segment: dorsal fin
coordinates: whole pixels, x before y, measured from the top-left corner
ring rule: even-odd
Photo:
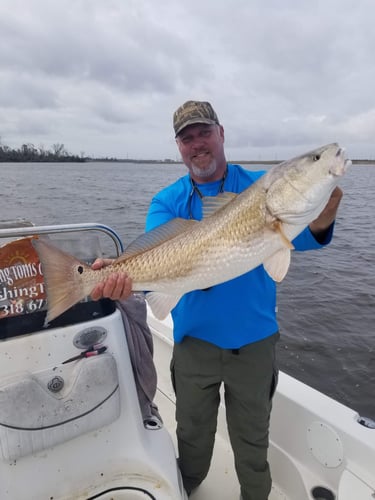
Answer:
[[[199,222],[194,220],[190,220],[179,218],[175,218],[146,233],[142,234],[127,246],[124,252],[119,258],[121,261],[127,258],[132,257],[138,254],[155,247],[190,229]]]
[[[203,218],[209,217],[219,210],[225,206],[238,196],[236,193],[228,192],[224,192],[214,196],[204,196],[202,199],[202,212]]]

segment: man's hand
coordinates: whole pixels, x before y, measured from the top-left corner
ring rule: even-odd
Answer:
[[[327,230],[335,220],[338,208],[343,195],[343,191],[337,186],[333,191],[329,200],[327,204],[319,216],[308,226],[315,237],[319,236]]]
[[[126,273],[120,272],[114,272],[106,278],[106,279],[95,286],[90,295],[93,300],[98,300],[102,298],[109,298],[113,300],[125,300],[131,295],[132,289],[132,280]],[[99,259],[101,258],[95,260],[91,267],[95,270],[111,264],[114,260],[110,259]]]

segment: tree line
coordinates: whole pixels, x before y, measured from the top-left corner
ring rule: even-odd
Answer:
[[[66,151],[64,144],[53,144],[52,149],[46,149],[42,146],[36,147],[32,144],[23,144],[19,149],[13,149],[0,143],[0,162],[82,162],[86,160],[83,156],[73,155]]]

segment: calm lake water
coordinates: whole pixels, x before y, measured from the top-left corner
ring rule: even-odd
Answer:
[[[333,242],[324,250],[292,254],[291,268],[285,280],[279,286],[278,299],[281,340],[279,346],[279,363],[281,369],[359,412],[363,416],[375,418],[375,326],[375,234],[374,217],[375,167],[354,165],[340,182],[345,194],[340,209]],[[117,231],[125,244],[143,232],[146,213],[151,198],[159,190],[185,173],[184,165],[110,163],[93,162],[80,164],[13,164],[0,163],[1,184],[0,191],[0,220],[20,217],[29,219],[37,225],[94,222],[105,224]]]

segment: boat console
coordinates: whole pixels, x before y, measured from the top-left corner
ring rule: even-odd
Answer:
[[[50,323],[45,323],[47,300],[40,263],[31,243],[32,237],[47,237],[88,263],[99,255],[97,237],[88,245],[87,236],[100,234],[99,240],[104,238],[112,247],[112,256],[122,253],[122,242],[114,230],[99,224],[82,224],[36,227],[26,221],[0,223],[0,499],[5,500],[91,500],[127,499],[181,500],[185,498],[172,441],[162,422],[146,423],[142,415],[123,316],[113,302],[107,299],[96,302],[86,299]]]

